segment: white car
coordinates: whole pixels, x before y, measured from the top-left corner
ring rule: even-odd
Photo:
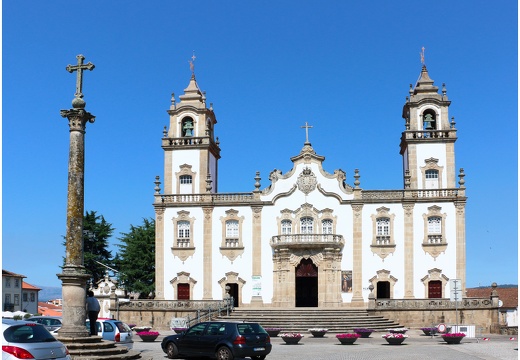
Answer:
[[[2,360],[31,359],[72,360],[68,350],[65,345],[56,339],[43,325],[33,322],[18,320],[6,319],[2,319]]]

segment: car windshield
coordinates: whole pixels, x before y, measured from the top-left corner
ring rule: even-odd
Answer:
[[[16,343],[25,343],[46,342],[50,342],[57,341],[52,334],[41,325],[35,324],[25,324],[16,326],[12,326],[8,328],[4,331],[4,336],[6,341]]]

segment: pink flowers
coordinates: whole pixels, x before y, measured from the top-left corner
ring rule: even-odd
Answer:
[[[354,338],[356,339],[361,337],[362,336],[356,333],[341,333],[336,335],[336,338],[340,339],[341,338]]]
[[[159,332],[153,331],[141,331],[143,332],[138,332],[137,335],[140,336],[158,336],[159,334]]]
[[[447,333],[442,335],[444,337],[464,337],[467,335],[464,333]]]
[[[403,339],[408,337],[408,335],[400,333],[388,333],[384,335],[382,335],[382,338],[388,339],[387,338]]]

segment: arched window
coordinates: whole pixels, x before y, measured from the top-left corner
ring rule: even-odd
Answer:
[[[436,117],[436,113],[432,110],[426,110],[423,115],[423,130],[437,130]]]
[[[322,230],[323,234],[332,234],[333,232],[333,223],[331,219],[326,219],[322,220]]]
[[[182,137],[190,137],[194,136],[194,122],[192,118],[191,117],[187,117],[183,119],[181,124],[182,124],[181,130],[182,132]]]
[[[281,223],[281,229],[282,235],[290,235],[292,232],[292,222],[289,220],[283,220]]]
[[[314,221],[313,218],[309,217],[305,217],[300,219],[300,233],[303,234],[312,234],[313,232],[313,225]]]

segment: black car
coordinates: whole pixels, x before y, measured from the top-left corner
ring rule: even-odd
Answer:
[[[254,360],[262,360],[271,352],[272,346],[269,335],[258,323],[216,322],[203,322],[193,326],[179,334],[167,336],[163,340],[161,344],[162,349],[170,359],[178,358],[197,357],[211,357],[220,360],[231,360],[237,357],[241,358],[245,357],[249,357]]]

